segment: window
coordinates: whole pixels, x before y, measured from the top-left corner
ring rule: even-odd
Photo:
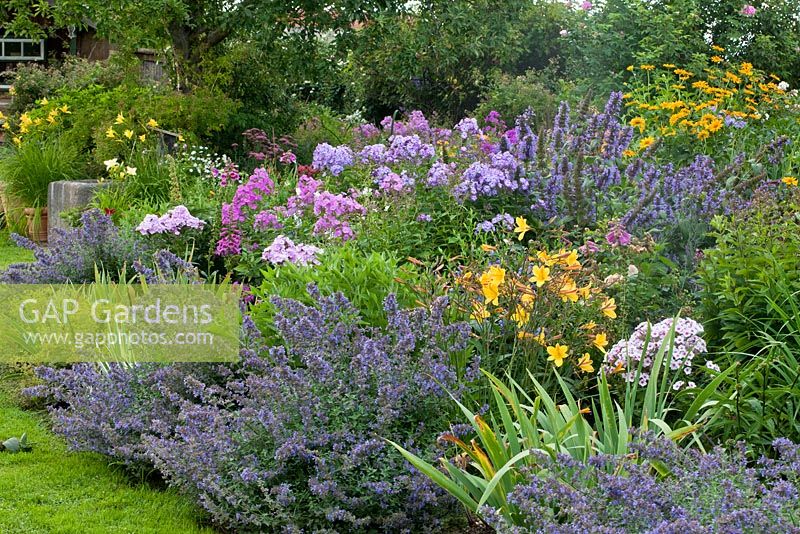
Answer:
[[[44,60],[44,40],[22,39],[7,37],[2,37],[0,40],[0,61]]]

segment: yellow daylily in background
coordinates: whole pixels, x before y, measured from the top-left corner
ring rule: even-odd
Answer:
[[[116,138],[116,133],[113,129],[113,127],[109,127],[106,132],[106,137],[110,139],[112,139]]]
[[[114,123],[118,125],[121,124],[125,123],[125,119],[122,113],[120,111],[117,116]]]
[[[128,129],[126,129],[123,133],[123,134],[127,139],[131,139],[132,138],[134,134],[132,130]]]
[[[154,119],[150,118],[147,122],[146,125],[151,128],[158,128],[159,126],[159,124]]]
[[[144,142],[146,138],[146,135],[144,134],[142,134],[138,137],[139,141]]]

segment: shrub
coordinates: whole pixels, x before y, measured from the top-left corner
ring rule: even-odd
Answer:
[[[133,263],[145,257],[147,252],[142,243],[130,234],[122,233],[113,223],[110,217],[97,210],[90,210],[81,215],[81,226],[65,231],[58,230],[54,239],[50,242],[48,247],[42,247],[21,236],[12,235],[17,244],[34,251],[35,262],[13,264],[0,274],[0,280],[4,283],[43,284],[54,283],[82,283],[95,281],[98,270],[114,278],[126,278],[127,274],[132,273]]]
[[[384,324],[385,318],[382,302],[392,293],[402,307],[412,307],[416,300],[412,286],[416,277],[410,266],[400,266],[399,261],[389,253],[372,252],[366,253],[350,245],[330,247],[321,257],[319,265],[305,266],[288,263],[262,270],[263,278],[260,284],[250,289],[256,303],[251,309],[252,316],[264,333],[274,332],[274,318],[275,308],[271,301],[273,296],[300,301],[310,305],[313,301],[305,288],[312,282],[322,294],[342,293],[356,307],[367,324],[377,326]]]
[[[516,117],[521,115],[529,108],[533,110],[535,121],[535,127],[550,123],[556,114],[558,106],[558,100],[546,83],[543,74],[537,71],[530,70],[521,75],[502,74],[495,79],[493,85],[484,95],[480,104],[474,111],[474,115],[478,117],[486,117],[491,111],[496,111],[503,117]]]
[[[796,187],[780,184],[788,195],[781,199],[760,198],[750,209],[726,218],[718,217],[712,223],[717,246],[705,251],[699,270],[702,288],[702,310],[712,343],[739,352],[758,350],[762,342],[761,331],[778,338],[792,327],[791,311],[799,308],[800,282],[800,240],[797,217],[800,201]],[[789,344],[799,341],[789,337]],[[793,345],[795,351],[800,345]]]
[[[469,330],[462,324],[447,325],[442,321],[447,301],[439,300],[428,310],[400,311],[393,296],[386,299],[387,327],[382,329],[360,326],[359,312],[340,294],[323,298],[311,287],[314,306],[276,297],[276,326],[280,343],[263,353],[254,324],[245,320],[245,344],[240,365],[111,366],[106,372],[85,364],[58,371],[40,370],[47,384],[33,392],[63,403],[53,408],[57,429],[66,434],[72,447],[109,453],[134,466],[150,460],[171,484],[196,497],[220,527],[239,530],[326,529],[360,531],[412,529],[438,531],[455,513],[454,503],[417,472],[409,469],[381,438],[391,438],[433,461],[435,429],[446,421],[449,403],[444,387],[458,397],[463,388],[460,376],[474,377],[475,368],[451,368],[451,359],[465,348]]]
[[[51,98],[59,92],[83,89],[91,85],[100,85],[111,88],[121,84],[126,76],[125,68],[113,61],[91,61],[86,59],[70,56],[61,63],[47,67],[42,66],[36,63],[20,63],[13,72],[7,73],[12,75],[12,83],[14,96],[10,110],[13,113],[21,113],[33,107],[36,101],[46,98]]]

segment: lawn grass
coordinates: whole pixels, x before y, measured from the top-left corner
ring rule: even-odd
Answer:
[[[64,441],[50,431],[47,413],[24,410],[18,404],[20,386],[26,380],[27,373],[20,374],[9,367],[0,366],[0,441],[27,433],[32,452],[13,454],[0,451],[0,533],[50,534],[163,533],[214,533],[212,529],[198,525],[202,515],[190,500],[172,491],[160,491],[133,481],[120,469],[109,465],[107,458],[98,454],[69,452]],[[18,247],[11,241],[7,229],[0,230],[0,270],[15,262],[31,261],[34,257],[30,251]]]
[[[32,261],[33,259],[33,255],[31,251],[17,246],[10,238],[8,230],[5,228],[0,231],[0,270],[5,268],[9,265],[13,263]]]
[[[68,452],[63,440],[50,433],[46,414],[23,410],[14,403],[16,380],[0,377],[0,439],[27,433],[32,452],[12,454],[0,451],[0,532],[13,533],[213,533],[212,529],[199,526],[200,513],[188,499],[171,491],[161,491],[134,482],[119,469],[110,466],[105,458],[99,454]]]

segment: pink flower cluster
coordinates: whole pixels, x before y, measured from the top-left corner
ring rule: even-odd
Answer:
[[[296,194],[288,199],[285,207],[276,208],[277,212],[285,216],[290,217],[309,209],[317,219],[313,229],[315,234],[324,234],[347,241],[355,236],[355,235],[347,219],[354,215],[366,215],[366,210],[352,195],[336,194],[321,190],[322,182],[306,175],[301,175],[298,180]]]
[[[214,168],[211,169],[211,173],[213,177],[219,179],[221,187],[226,187],[231,182],[238,182],[241,178],[236,165],[232,162],[228,162],[226,166],[221,170]]]
[[[304,266],[318,264],[317,254],[323,252],[322,249],[312,245],[304,244],[296,244],[289,238],[283,235],[279,235],[274,240],[262,253],[262,259],[276,265],[279,265],[287,262]]]
[[[653,364],[663,343],[667,342],[674,323],[674,337],[671,347],[666,347],[663,355],[664,366],[674,372],[689,376],[693,374],[693,359],[707,352],[706,342],[702,338],[704,327],[692,319],[684,318],[673,319],[669,318],[652,325],[646,322],[639,324],[629,339],[620,340],[607,352],[603,367],[607,374],[618,368],[624,369],[623,378],[628,382],[637,381],[642,388],[648,384]],[[684,387],[694,387],[694,383],[676,379],[672,385],[673,389],[680,389]],[[709,369],[719,369],[711,360],[705,363]]]
[[[151,235],[168,233],[176,235],[180,235],[182,230],[188,228],[202,230],[206,223],[198,218],[193,216],[184,205],[180,205],[168,211],[160,217],[154,214],[148,214],[137,227],[136,230],[143,235]]]
[[[241,230],[238,224],[246,220],[246,210],[256,210],[260,202],[274,191],[274,184],[265,168],[261,167],[254,170],[247,182],[238,186],[231,202],[222,204],[221,217],[222,226],[215,253],[220,256],[226,256],[241,253]]]

